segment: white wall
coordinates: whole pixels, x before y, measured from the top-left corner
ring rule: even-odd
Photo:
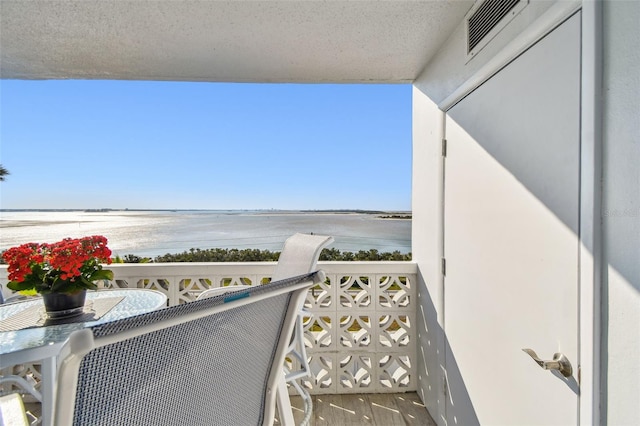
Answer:
[[[442,325],[442,287],[443,281],[439,261],[442,256],[442,233],[440,232],[442,219],[442,168],[441,141],[443,137],[444,113],[438,109],[437,105],[415,86],[413,92],[413,157],[412,210],[412,258],[419,265],[418,276],[418,290],[419,306],[417,310],[418,352],[418,391],[428,410],[435,419],[444,408],[442,367],[444,369],[444,337]]]
[[[437,106],[490,61],[521,32],[555,4],[550,1],[537,1],[531,3],[481,51],[471,61],[467,61],[465,50],[465,30],[462,22],[415,82],[413,93],[413,194],[412,251],[414,259],[418,265],[418,285],[420,306],[418,311],[419,357],[418,373],[419,377],[419,392],[427,408],[438,424],[444,424],[445,397],[443,391],[444,348],[445,340],[443,329],[443,278],[441,272],[441,259],[443,254],[442,227],[442,192],[443,162],[441,144],[444,133],[444,114]],[[576,0],[564,3],[577,4]]]
[[[603,394],[601,404],[602,423],[613,425],[638,424],[640,420],[640,293],[640,74],[640,51],[636,45],[640,37],[640,2],[633,0],[605,0],[603,7],[604,22],[603,155],[603,264],[601,381]],[[566,10],[580,3],[575,1],[531,1],[528,7],[517,17],[486,47],[468,64],[464,53],[464,33],[462,23],[414,83],[413,104],[413,255],[419,267],[421,308],[419,336],[423,358],[419,366],[421,393],[429,410],[439,424],[444,424],[439,417],[442,407],[442,375],[439,369],[443,364],[442,307],[442,279],[439,262],[442,255],[442,170],[440,148],[442,133],[442,113],[436,106],[453,95],[480,70],[489,66],[518,35],[535,27],[540,16],[553,14],[555,10]]]
[[[640,2],[633,0],[628,1],[608,0],[603,3],[604,53],[603,76],[604,113],[603,128],[603,234],[604,250],[602,372],[603,389],[606,393],[602,413],[608,425],[636,425],[640,423],[640,54],[636,44],[640,38]]]
[[[533,22],[551,8],[557,2],[542,0],[533,0],[488,44],[471,60],[467,61],[464,22],[460,24],[430,62],[420,76],[414,83],[420,90],[436,103],[440,103],[490,61],[507,45]],[[565,8],[572,4],[577,5],[581,2],[574,0],[564,0]]]

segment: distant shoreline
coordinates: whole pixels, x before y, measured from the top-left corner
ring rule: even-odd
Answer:
[[[0,212],[76,212],[97,213],[120,212],[244,212],[267,213],[307,213],[354,214],[381,214],[388,215],[383,218],[395,218],[402,219],[411,217],[411,211],[404,211],[388,210],[390,211],[376,210],[348,209],[321,209],[299,210],[273,209],[127,209],[121,209],[101,208],[99,209],[0,209]]]

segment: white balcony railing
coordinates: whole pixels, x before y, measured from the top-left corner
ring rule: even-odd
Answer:
[[[303,380],[303,385],[313,394],[368,393],[389,393],[415,391],[417,386],[416,365],[417,356],[415,323],[417,298],[416,281],[416,264],[409,262],[320,262],[319,267],[327,273],[326,281],[310,290],[305,303],[309,315],[304,320],[306,345],[314,378]],[[254,285],[268,282],[276,262],[244,262],[240,263],[213,263],[115,264],[108,266],[114,273],[114,280],[108,286],[124,288],[148,288],[166,293],[170,306],[194,300],[200,292],[208,288],[240,284]],[[0,266],[0,283],[5,284],[7,280],[6,265]]]

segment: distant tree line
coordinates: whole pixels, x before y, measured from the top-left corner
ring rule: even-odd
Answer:
[[[322,251],[319,259],[322,261],[410,261],[412,258],[410,253],[401,253],[400,251],[386,252],[380,252],[374,248],[367,251],[363,250],[354,253],[346,251],[344,252],[334,248],[327,248]]]
[[[274,251],[254,249],[226,249],[222,248],[202,249],[192,248],[181,253],[160,255],[154,258],[142,257],[131,254],[115,258],[115,263],[152,263],[191,262],[253,262],[278,261],[280,251]],[[411,261],[411,253],[402,253],[398,251],[388,252],[380,252],[376,249],[362,250],[355,252],[343,252],[334,248],[327,248],[322,251],[319,258],[322,261]]]
[[[393,214],[395,215],[390,215],[378,216],[382,219],[412,219],[412,215],[410,214]]]
[[[129,254],[122,256],[116,255],[113,263],[160,263],[183,262],[255,262],[278,261],[280,251],[274,251],[254,249],[225,249],[221,248],[203,249],[192,248],[181,253],[160,255],[154,258],[137,256],[133,254]],[[411,261],[411,253],[402,253],[398,251],[388,252],[380,252],[376,249],[362,250],[357,252],[341,251],[334,248],[326,248],[321,253],[319,259],[323,261]],[[0,256],[0,264],[5,264],[4,260]]]

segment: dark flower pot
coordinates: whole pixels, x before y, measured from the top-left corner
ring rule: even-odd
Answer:
[[[81,312],[85,304],[86,290],[82,290],[72,293],[52,293],[42,294],[45,310],[48,313],[69,313],[77,311]]]

